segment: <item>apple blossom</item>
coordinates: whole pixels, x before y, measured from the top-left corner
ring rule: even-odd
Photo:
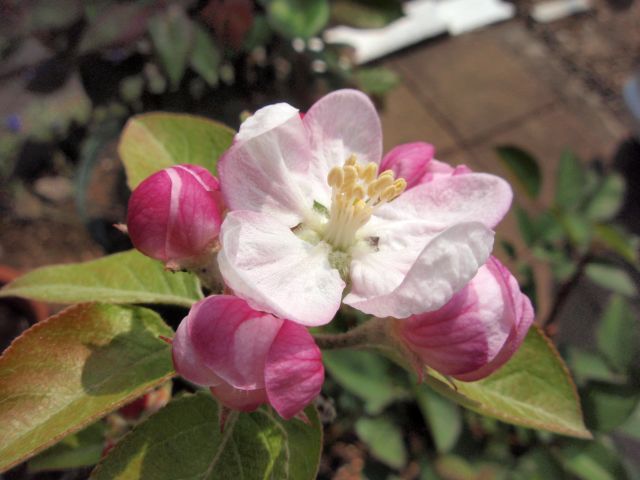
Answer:
[[[527,296],[521,293],[517,281],[496,258],[492,257],[478,271],[475,277],[446,304],[438,310],[412,316],[407,319],[394,320],[393,330],[410,351],[418,357],[421,362],[443,374],[465,381],[473,381],[486,377],[509,360],[521,344],[534,319],[533,307]]]
[[[146,179],[133,191],[128,204],[127,229],[134,246],[147,256],[163,261],[170,268],[189,268],[199,263],[203,257],[210,253],[215,245],[220,230],[221,218],[221,204],[218,191],[219,184],[216,178],[205,168],[194,165],[177,165],[157,172]]]
[[[210,387],[212,393],[227,407],[243,411],[252,411],[262,404],[269,403],[285,420],[294,417],[319,394],[324,378],[324,370],[319,349],[307,330],[296,323],[254,310],[243,300],[237,297],[225,295],[209,296],[195,304],[178,328],[172,344],[174,365],[177,372],[188,380],[199,385]]]
[[[341,90],[327,95],[314,104],[302,118],[294,107],[284,103],[263,107],[243,123],[232,146],[219,161],[221,191],[230,210],[223,223],[220,236],[222,247],[218,257],[219,267],[226,284],[254,308],[309,326],[327,324],[343,302],[370,315],[401,318],[440,308],[472,278],[489,257],[493,243],[493,228],[510,207],[512,193],[508,184],[496,176],[478,173],[434,176],[431,182],[406,190],[408,180],[396,177],[391,169],[379,173],[382,147],[380,121],[369,98],[357,91]]]

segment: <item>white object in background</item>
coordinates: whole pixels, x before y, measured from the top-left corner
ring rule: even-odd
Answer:
[[[440,0],[437,7],[438,13],[438,17],[446,23],[448,31],[451,35],[458,35],[494,23],[512,18],[515,13],[515,6],[511,3],[495,0]]]
[[[341,43],[351,45],[355,51],[355,64],[363,64],[421,41],[447,32],[456,35],[500,21],[512,18],[516,8],[511,4],[501,0],[412,0],[403,5],[405,16],[380,29],[360,29],[344,26],[335,27],[325,31],[324,40],[328,43]]]
[[[355,51],[355,56],[354,60],[356,64],[362,64],[423,40],[446,32],[446,25],[438,19],[435,2],[431,0],[416,0],[405,4],[405,16],[382,28],[374,29],[360,29],[344,26],[340,26],[329,29],[324,32],[324,40],[328,43],[340,43],[347,44],[353,47]]]
[[[591,9],[591,0],[553,0],[535,4],[532,8],[530,15],[536,21],[540,23],[548,23],[579,13],[585,12]]]

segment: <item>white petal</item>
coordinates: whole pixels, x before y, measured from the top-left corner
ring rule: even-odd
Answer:
[[[352,291],[345,297],[344,302],[366,313],[382,317],[406,318],[411,315],[422,313],[440,308],[460,289],[473,278],[479,268],[489,257],[493,244],[493,232],[480,223],[474,222],[455,225],[433,238],[420,253],[400,283],[393,288],[392,282],[385,282],[387,274],[382,272],[383,278],[375,282],[364,282],[364,277],[356,278],[352,277]],[[405,260],[401,257],[396,265],[402,265]],[[392,290],[380,294],[390,286]],[[388,264],[393,262],[387,259]]]
[[[323,243],[313,245],[302,240],[292,233],[290,229],[266,215],[247,211],[235,211],[228,214],[222,226],[221,235],[222,249],[218,256],[220,269],[226,283],[235,293],[246,300],[252,308],[268,312],[307,326],[323,325],[331,321],[340,305],[341,297],[345,285],[337,270],[331,267],[328,260],[329,247]]]
[[[335,166],[342,165],[349,156],[355,154],[359,162],[366,164],[370,162],[380,163],[382,153],[382,133],[380,121],[374,105],[366,95],[358,91],[345,89],[333,92],[323,97],[311,107],[304,117],[304,123],[308,130],[314,158],[313,166],[309,173],[316,178],[315,184],[325,183],[329,170]],[[330,200],[330,190],[327,186],[325,195],[314,191],[315,199],[324,204]]]
[[[490,174],[472,173],[463,175],[451,176],[438,176],[431,181],[417,186],[407,191],[390,203],[383,206],[376,212],[376,216],[390,221],[409,220],[421,220],[429,222],[434,228],[444,229],[456,224],[464,222],[480,222],[492,229],[504,216],[510,207],[512,196],[512,191],[508,183],[499,177]]]
[[[310,178],[307,174],[312,158],[307,132],[296,109],[286,104],[276,104],[261,109],[243,123],[234,143],[219,162],[218,167],[222,192],[228,207],[233,210],[248,210],[267,213],[278,217],[278,219],[289,226],[297,225],[313,205],[313,198],[308,195]]]

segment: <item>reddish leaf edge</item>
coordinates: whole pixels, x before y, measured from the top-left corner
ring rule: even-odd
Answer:
[[[20,464],[59,442],[67,436],[77,432],[115,411],[135,399],[151,391],[163,383],[171,379],[177,375],[175,371],[160,378],[146,389],[126,397],[112,405],[108,411],[102,412],[92,416],[80,423],[51,438],[52,439],[35,448],[20,458],[5,465],[0,465],[0,473],[3,473]],[[90,303],[83,303],[70,306],[51,316],[35,324],[13,339],[11,343],[0,356],[0,368],[2,363],[8,356],[12,355],[17,345],[22,342],[27,335],[31,335],[48,324],[53,322],[59,317],[66,314],[71,311],[87,309],[98,303],[92,302]]]

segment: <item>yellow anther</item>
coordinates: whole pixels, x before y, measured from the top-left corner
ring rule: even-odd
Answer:
[[[356,165],[357,159],[356,155],[355,154],[351,154],[345,162],[345,166],[352,166]]]
[[[344,182],[344,173],[342,168],[336,166],[331,169],[328,175],[327,179],[329,186],[336,188],[340,188]]]
[[[365,198],[365,192],[366,194],[364,187],[361,185],[355,185],[351,193],[353,197],[357,198],[357,199],[361,200]]]
[[[386,187],[380,196],[381,200],[387,202],[391,201],[397,195],[395,185],[391,185],[387,187]]]
[[[368,208],[369,208],[364,200],[360,199],[358,199],[354,204],[354,210],[356,214],[359,214],[363,212]]]
[[[389,169],[388,169],[379,174],[379,178],[385,176],[390,176],[393,180],[395,177],[393,171]]]
[[[372,162],[371,161],[364,169],[361,175],[362,180],[368,183],[373,181],[376,178],[378,169],[378,165]]]
[[[403,192],[406,188],[407,184],[406,180],[403,178],[398,178],[400,179],[396,179],[393,185],[396,190],[397,194],[395,195],[398,195]]]
[[[383,191],[394,183],[393,174],[387,175],[384,174],[379,176],[377,180],[373,182],[376,187],[376,191],[379,192]]]
[[[358,175],[357,171],[355,167],[351,165],[346,165],[348,166],[343,167],[344,174],[344,178],[343,187],[346,188],[346,186],[354,184],[357,180],[358,179]]]

